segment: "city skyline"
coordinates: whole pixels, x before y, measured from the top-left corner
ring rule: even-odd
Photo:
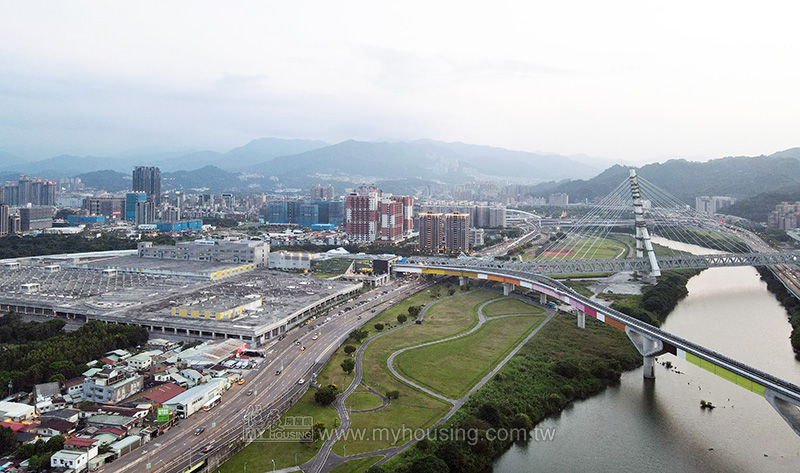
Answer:
[[[0,90],[5,99],[0,124],[3,151],[33,159],[65,154],[105,156],[143,148],[184,148],[224,150],[259,137],[312,138],[334,143],[349,139],[401,141],[425,138],[476,143],[526,151],[578,154],[642,163],[674,157],[703,160],[722,156],[767,154],[798,145],[792,125],[798,106],[793,84],[800,73],[793,64],[797,43],[785,5],[773,1],[752,9],[731,5],[675,3],[667,9],[627,1],[605,6],[587,2],[483,8],[463,4],[333,5],[322,3],[277,6],[247,3],[234,7],[202,3],[158,4],[159,14],[96,2],[64,3],[7,3],[0,25],[0,54],[6,67]]]

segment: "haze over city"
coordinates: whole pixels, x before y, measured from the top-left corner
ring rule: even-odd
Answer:
[[[475,2],[405,2],[398,4],[307,2],[284,3],[144,2],[133,5],[102,2],[4,2],[0,22],[0,98],[0,150],[31,160],[65,154],[106,156],[134,149],[210,149],[222,152],[258,137],[309,138],[334,143],[348,139],[397,141],[427,138],[489,145],[521,150],[586,155],[639,163],[678,157],[702,160],[724,156],[768,154],[797,145],[798,74],[794,8],[785,2],[762,2],[757,6],[726,2],[547,2],[488,5]]]

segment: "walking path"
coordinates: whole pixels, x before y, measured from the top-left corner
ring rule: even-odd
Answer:
[[[334,403],[337,413],[343,422],[331,438],[327,439],[316,456],[302,466],[303,471],[309,471],[319,473],[328,472],[347,461],[374,456],[384,456],[375,465],[380,465],[407,448],[419,439],[413,439],[400,446],[342,457],[332,452],[332,447],[350,426],[351,422],[348,412],[344,405],[345,400],[362,382],[363,375],[362,366],[363,355],[370,343],[377,338],[422,320],[430,307],[446,300],[473,292],[473,290],[467,292],[446,297],[428,304],[422,309],[416,319],[370,337],[360,346],[355,355],[355,377],[347,390],[339,395]],[[399,374],[393,367],[394,357],[406,351],[461,338],[471,334],[480,329],[487,321],[508,317],[531,316],[533,314],[511,314],[487,318],[483,313],[484,306],[504,298],[497,298],[483,303],[478,309],[478,324],[468,331],[458,335],[401,349],[391,354],[387,361],[387,366],[392,374],[401,381],[429,395],[454,405],[446,415],[426,430],[425,435],[432,429],[447,421],[473,394],[495,376],[498,371],[545,325],[550,321],[557,311],[546,306],[546,319],[540,324],[522,341],[491,371],[474,386],[466,395],[459,399],[450,399],[440,394],[418,385]],[[532,302],[517,295],[511,295],[528,303]],[[380,410],[385,405],[372,410]]]

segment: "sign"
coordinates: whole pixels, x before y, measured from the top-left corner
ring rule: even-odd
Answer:
[[[170,412],[168,408],[159,408],[157,411],[157,422],[165,422],[169,421],[170,416]]]

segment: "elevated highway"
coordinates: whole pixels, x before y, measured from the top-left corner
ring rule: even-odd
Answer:
[[[516,285],[540,293],[541,302],[545,302],[548,296],[558,299],[578,310],[578,325],[584,328],[587,315],[625,332],[644,358],[644,377],[654,377],[654,357],[661,354],[668,353],[704,369],[765,398],[798,435],[800,435],[800,387],[704,347],[614,310],[579,294],[563,284],[549,277],[509,267],[468,264],[466,259],[457,260],[440,258],[438,262],[430,258],[418,258],[414,261],[393,265],[394,272],[458,276],[463,284],[467,278],[488,280],[503,283],[507,295]]]

